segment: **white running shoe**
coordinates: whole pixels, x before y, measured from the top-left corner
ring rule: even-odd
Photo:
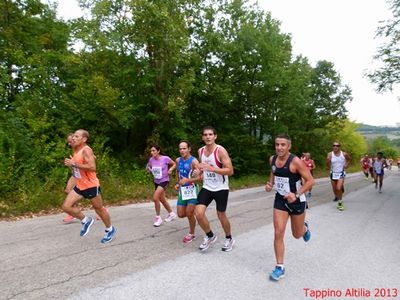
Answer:
[[[174,212],[170,212],[172,213],[169,213],[165,219],[165,222],[170,222],[176,218],[177,218],[177,216]]]
[[[216,242],[217,238],[217,237],[214,233],[213,237],[209,238],[208,236],[205,236],[203,242],[199,247],[200,250],[203,251],[207,250],[210,246],[212,244]]]
[[[227,252],[231,251],[235,242],[236,241],[232,238],[226,238],[224,244],[222,248],[222,251]]]
[[[160,216],[156,216],[154,219],[154,223],[152,224],[156,227],[159,227],[162,223],[163,222],[161,217]]]

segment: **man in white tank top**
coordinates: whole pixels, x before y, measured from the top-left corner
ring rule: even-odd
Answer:
[[[198,195],[198,203],[195,210],[196,219],[206,235],[203,242],[198,249],[205,251],[217,240],[217,236],[212,231],[209,222],[205,214],[206,209],[213,200],[216,202],[217,214],[226,236],[222,251],[226,252],[231,251],[234,243],[235,242],[231,235],[231,228],[229,220],[226,214],[226,210],[229,192],[229,185],[228,176],[233,175],[233,168],[231,160],[228,153],[225,148],[216,144],[217,135],[215,129],[211,126],[203,128],[202,138],[205,146],[199,149],[199,168],[203,181],[203,186]]]
[[[332,146],[334,151],[329,152],[326,160],[327,166],[330,170],[330,176],[333,192],[335,196],[334,201],[338,201],[337,208],[341,211],[345,209],[343,204],[342,197],[344,190],[344,179],[346,174],[345,169],[349,166],[351,159],[349,155],[345,152],[341,151],[340,147],[342,147],[338,141],[335,141]]]

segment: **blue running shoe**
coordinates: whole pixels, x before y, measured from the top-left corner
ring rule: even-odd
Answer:
[[[91,217],[88,217],[88,221],[85,223],[81,223],[83,224],[80,232],[80,236],[84,236],[88,234],[91,226],[93,225],[94,221],[95,220]]]
[[[270,275],[270,278],[273,280],[277,281],[284,277],[285,275],[285,271],[284,267],[276,266],[275,268]]]
[[[308,242],[311,238],[311,232],[309,228],[309,225],[307,221],[305,221],[304,224],[307,228],[307,229],[303,236],[303,240],[306,242]]]
[[[101,243],[105,244],[111,242],[114,237],[116,233],[116,230],[114,226],[111,227],[113,228],[109,231],[105,231],[106,233],[102,240],[101,239]]]

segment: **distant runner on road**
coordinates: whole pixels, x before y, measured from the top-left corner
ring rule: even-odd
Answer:
[[[337,209],[341,211],[344,210],[344,207],[342,198],[344,190],[344,180],[346,175],[345,170],[349,165],[351,160],[350,156],[347,153],[340,150],[341,145],[337,140],[332,144],[333,151],[329,152],[327,156],[326,162],[327,166],[330,170],[330,176],[332,188],[333,192],[335,196],[334,201],[338,201]]]
[[[368,157],[370,156],[367,154],[365,154],[363,158],[360,161],[363,173],[364,173],[366,180],[368,180],[370,171],[370,168],[372,164],[372,159]],[[371,177],[373,177],[373,174],[371,174]]]
[[[387,168],[387,163],[385,159],[383,157],[383,153],[378,151],[377,156],[373,161],[373,166],[375,181],[375,187],[377,190],[378,186],[378,181],[379,183],[379,193],[383,192],[382,191],[382,189],[384,174],[384,168]]]

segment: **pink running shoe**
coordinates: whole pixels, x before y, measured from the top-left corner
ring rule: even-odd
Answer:
[[[159,216],[155,216],[153,226],[155,227],[159,227],[162,223],[163,222],[161,217]]]
[[[101,220],[100,216],[96,215],[96,220]],[[103,209],[104,209],[108,212],[109,212],[107,208],[103,207]]]
[[[196,239],[195,235],[193,235],[189,233],[183,238],[183,243],[189,243]]]
[[[72,222],[75,218],[71,215],[67,214],[67,215],[63,220],[64,223],[68,223]]]

